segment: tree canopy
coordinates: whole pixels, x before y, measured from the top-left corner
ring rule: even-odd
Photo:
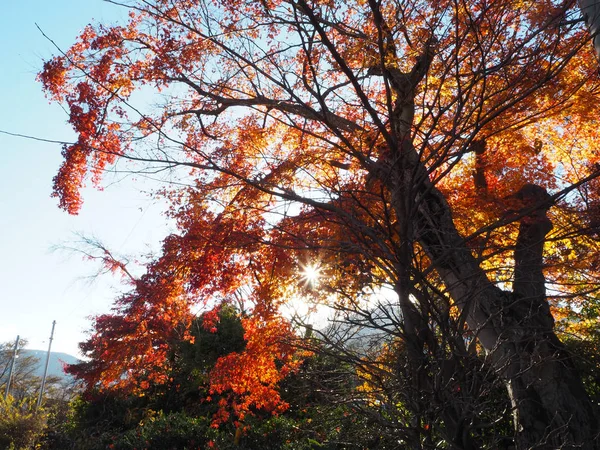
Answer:
[[[304,302],[327,307],[334,325],[314,331],[332,352],[356,367],[356,375],[367,382],[362,402],[393,405],[397,415],[379,417],[406,431],[403,440],[414,448],[426,447],[431,434],[431,405],[436,405],[442,439],[457,448],[478,448],[492,420],[479,414],[476,384],[488,375],[504,383],[514,418],[516,448],[594,448],[599,418],[585,391],[579,372],[556,332],[584,335],[597,326],[597,317],[583,320],[576,315],[597,302],[600,211],[600,154],[594,149],[598,138],[598,65],[583,14],[574,0],[515,1],[335,0],[142,0],[123,3],[130,15],[125,25],[88,25],[72,47],[46,63],[39,77],[49,98],[65,105],[78,140],[63,147],[64,162],[53,183],[60,206],[74,215],[82,205],[81,189],[89,181],[100,186],[103,172],[111,167],[163,178],[167,183],[155,194],[168,200],[178,231],[164,240],[162,252],[139,279],[128,274],[126,266],[102,248],[99,257],[109,268],[126,273],[132,288],[116,301],[114,312],[95,318],[91,338],[81,346],[92,361],[76,373],[92,387],[141,393],[152,383],[168,382],[169,348],[174,339],[188,338],[193,307],[199,304],[214,312],[216,330],[221,303],[243,304],[245,350],[221,357],[212,375],[214,393],[234,392],[234,411],[240,419],[257,408],[276,413],[287,406],[272,390],[289,373],[296,371],[311,344],[281,312],[286,305]],[[403,378],[411,389],[397,388]]]

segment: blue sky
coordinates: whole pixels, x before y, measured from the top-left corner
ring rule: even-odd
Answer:
[[[90,325],[89,316],[108,311],[114,298],[122,288],[118,279],[104,276],[92,281],[88,278],[96,272],[97,267],[80,256],[51,249],[77,239],[75,232],[95,237],[117,252],[131,256],[157,250],[167,230],[160,206],[141,190],[149,187],[126,180],[120,181],[107,176],[105,191],[86,189],[83,208],[79,216],[70,216],[57,208],[56,199],[51,198],[52,179],[61,162],[60,145],[12,137],[0,132],[0,342],[13,341],[18,335],[29,340],[30,349],[47,349],[52,320],[57,321],[52,349],[77,355],[77,345]],[[56,52],[51,43],[42,36],[35,23],[60,47],[67,48],[87,23],[94,22],[111,23],[126,15],[126,10],[98,0],[23,0],[3,5],[0,23],[0,130],[48,139],[67,140],[74,138],[63,110],[56,104],[49,104],[35,78],[45,60]]]

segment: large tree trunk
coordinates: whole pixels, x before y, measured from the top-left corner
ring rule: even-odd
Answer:
[[[392,201],[400,222],[410,221],[411,235],[403,238],[417,240],[428,254],[448,291],[487,352],[489,363],[505,381],[513,407],[517,445],[519,449],[540,448],[576,448],[589,449],[600,448],[595,441],[598,433],[598,417],[570,358],[554,332],[554,323],[545,294],[542,260],[545,236],[552,226],[546,215],[549,197],[544,189],[531,185],[526,186],[516,195],[530,213],[521,219],[520,230],[515,253],[515,276],[513,293],[504,292],[489,280],[454,225],[449,204],[439,190],[430,182],[427,170],[412,144],[411,129],[414,113],[414,99],[417,86],[428,71],[433,52],[428,41],[423,53],[410,73],[401,73],[396,69],[388,69],[383,61],[377,72],[387,77],[396,96],[390,119],[391,129],[386,138],[390,150],[384,162],[385,170],[378,169],[380,179],[392,193]],[[382,17],[375,14],[376,23],[382,22]],[[408,302],[401,297],[401,306]]]
[[[597,57],[600,59],[600,0],[578,0],[578,3],[587,25],[589,30]]]
[[[388,67],[384,59],[370,72],[385,77],[396,98],[390,112],[389,128],[380,130],[390,150],[373,172],[389,190],[397,216],[405,231],[403,238],[418,241],[430,257],[435,268],[468,324],[486,350],[489,363],[505,382],[513,407],[517,447],[521,449],[598,448],[598,417],[572,361],[554,332],[554,323],[545,294],[545,282],[542,270],[543,248],[546,234],[553,227],[546,215],[549,197],[545,190],[533,185],[526,185],[516,196],[530,212],[520,219],[520,228],[515,254],[515,277],[512,293],[503,291],[489,280],[454,225],[450,207],[443,195],[430,181],[427,170],[414,148],[411,131],[414,114],[414,100],[418,85],[427,73],[434,53],[431,39],[409,73]],[[596,36],[600,21],[595,1],[580,0],[580,5],[600,50],[600,39]],[[370,1],[382,41],[393,41],[376,2]],[[411,310],[406,295],[400,297],[401,304],[410,314]],[[419,334],[413,319],[407,336]],[[485,188],[485,183],[480,183],[479,188]]]
[[[518,449],[597,448],[598,421],[596,413],[570,357],[553,331],[554,324],[545,295],[544,280],[542,272],[542,253],[545,236],[552,226],[545,213],[548,206],[546,190],[529,184],[519,194],[524,203],[536,203],[541,199],[538,209],[522,218],[515,254],[515,276],[513,293],[509,293],[502,290],[489,280],[455,228],[449,206],[442,194],[427,179],[425,168],[418,162],[417,179],[413,184],[418,207],[416,217],[417,239],[428,254],[452,297],[465,316],[470,329],[474,331],[487,353],[490,364],[505,381],[513,406]],[[407,171],[397,172],[396,186]],[[417,159],[414,154],[404,156],[413,162]],[[404,151],[415,152],[405,146]]]

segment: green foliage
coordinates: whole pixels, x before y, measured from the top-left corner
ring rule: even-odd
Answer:
[[[244,349],[245,345],[244,336],[244,329],[241,322],[239,314],[233,307],[225,305],[219,309],[218,316],[218,325],[215,333],[205,328],[204,324],[203,315],[193,322],[190,332],[194,338],[194,343],[186,342],[182,342],[179,346],[180,358],[182,362],[181,369],[191,369],[197,373],[205,372],[211,369],[217,361],[218,358],[233,352],[238,352]]]
[[[8,396],[8,399],[0,398],[0,448],[5,449],[17,450],[33,448],[42,436],[46,428],[47,422],[47,412],[43,409],[36,410],[35,405],[36,403],[34,399],[28,398],[18,401],[14,400],[12,396]]]
[[[560,338],[570,354],[578,372],[581,376],[586,390],[593,404],[600,405],[600,308],[600,299],[596,298],[578,309],[569,308],[567,318],[557,322],[557,328],[561,333]]]
[[[562,338],[568,350],[573,356],[573,360],[582,377],[583,382],[587,392],[591,399],[596,405],[600,405],[600,330],[596,330],[594,333],[590,333],[586,339],[575,337]]]
[[[285,413],[279,416],[265,418],[251,417],[242,426],[243,430],[240,434],[239,443],[235,438],[237,429],[232,425],[209,431],[214,449],[223,450],[331,450],[354,449],[396,449],[399,443],[390,432],[375,422],[368,420],[366,415],[357,414],[348,407],[341,405],[315,405],[306,407],[299,411]]]
[[[165,386],[157,387],[154,408],[170,411],[176,411],[184,408],[197,414],[207,413],[207,405],[202,402],[207,395],[208,377],[209,373],[219,358],[233,352],[239,352],[245,348],[244,332],[239,313],[232,307],[225,305],[218,310],[218,324],[216,332],[211,331],[204,326],[204,315],[200,316],[193,322],[189,331],[193,338],[193,342],[183,341],[173,343],[171,358],[173,359],[173,370],[171,374],[171,383]],[[216,408],[210,408],[212,415]]]
[[[185,412],[166,414],[159,412],[148,414],[147,418],[139,423],[137,427],[126,432],[113,442],[110,448],[117,450],[139,450],[143,449],[182,450],[204,448],[208,440],[205,436],[210,424],[209,419],[189,417]]]
[[[65,399],[48,399],[45,403],[45,408],[48,413],[47,427],[44,435],[41,441],[41,448],[46,449],[57,449],[66,450],[71,448],[71,441],[68,436],[71,430],[73,430],[75,422],[75,406],[77,402],[76,398],[69,401]]]
[[[138,424],[143,422],[151,411],[148,405],[148,399],[131,396],[127,397],[103,393],[86,400],[78,398],[71,402],[71,409],[68,419],[68,425],[61,427],[59,438],[55,438],[53,444],[49,448],[59,450],[70,448],[74,450],[104,450],[124,433],[135,428]],[[69,444],[68,448],[65,443]]]

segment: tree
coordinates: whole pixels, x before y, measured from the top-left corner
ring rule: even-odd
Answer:
[[[39,385],[40,379],[34,375],[39,361],[34,355],[28,355],[22,358],[17,352],[17,357],[12,368],[10,391],[19,401],[34,392]],[[14,342],[7,342],[0,345],[0,378],[3,396],[6,392],[6,386],[9,376],[14,355]],[[27,341],[23,339],[19,339],[18,348],[22,348],[27,345]]]
[[[149,174],[165,173],[178,183],[156,192],[170,201],[179,232],[166,238],[161,255],[140,279],[131,278],[132,291],[119,299],[114,313],[95,319],[95,334],[81,347],[95,358],[84,378],[90,385],[144,389],[144,381],[161,381],[169,343],[189,320],[190,304],[243,300],[252,311],[245,332],[265,337],[294,338],[278,311],[287,301],[311,298],[337,311],[350,328],[374,328],[380,337],[371,360],[361,348],[352,350],[352,361],[376,373],[383,357],[407,364],[386,364],[393,380],[405,366],[415,392],[454,392],[454,374],[467,370],[488,371],[503,382],[510,399],[517,448],[594,448],[599,420],[575,366],[554,330],[554,314],[591,302],[598,289],[597,259],[600,193],[598,154],[592,150],[597,137],[597,66],[583,18],[574,1],[396,1],[220,0],[146,0],[127,3],[131,20],[124,26],[87,26],[73,47],[46,63],[40,78],[50,98],[65,104],[78,141],[63,146],[64,163],[53,183],[61,207],[73,214],[81,207],[81,189],[88,177],[100,184],[103,170],[129,160],[129,170]],[[456,424],[448,410],[440,423],[445,442],[460,448],[474,448],[481,425],[474,421],[475,413]],[[416,395],[407,421],[413,446],[426,446],[427,422]],[[258,361],[273,351],[290,363],[282,372],[293,371],[299,357],[285,347],[262,348]],[[305,269],[318,267],[321,276],[312,282],[301,279]],[[104,262],[119,271],[127,268],[105,253]],[[152,93],[160,93],[161,107],[146,107]],[[349,354],[347,340],[335,339],[337,349]],[[380,294],[387,286],[397,297],[390,302]],[[582,3],[593,32],[594,18]],[[446,359],[453,368],[443,371]]]
[[[34,355],[22,351],[27,345],[27,340],[20,338],[17,356],[13,369],[10,388],[10,393],[18,403],[29,397],[33,398],[38,395],[41,384],[41,378],[39,375],[41,364],[40,360]],[[0,389],[3,396],[6,390],[6,384],[14,352],[14,342],[7,342],[0,345]],[[52,390],[57,388],[61,381],[59,377],[51,376],[47,379],[48,390]]]

